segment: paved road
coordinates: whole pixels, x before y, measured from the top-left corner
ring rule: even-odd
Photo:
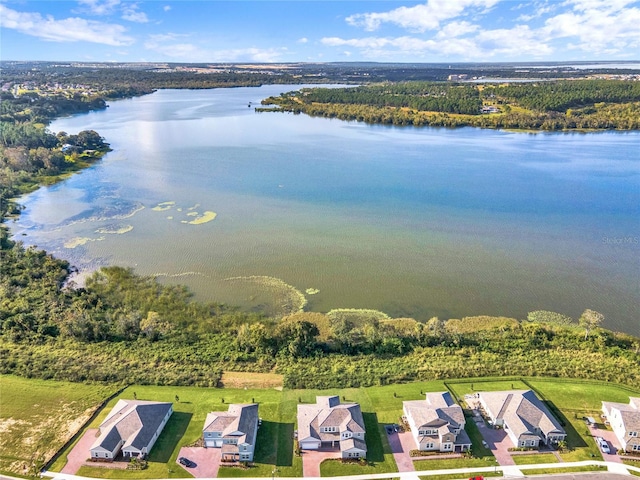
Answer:
[[[632,478],[629,473],[623,475],[621,470],[632,470],[640,475],[640,468],[633,466],[626,466],[621,464],[599,461],[583,461],[581,462],[573,462],[548,464],[530,465],[531,468],[543,468],[547,469],[595,465],[620,470],[620,472],[607,472],[603,471],[552,475],[536,475],[525,477],[521,473],[520,478],[528,478],[540,480],[628,480]],[[376,474],[332,477],[332,480],[378,480],[396,478],[403,480],[418,480],[418,477],[425,477],[437,475],[458,474],[463,477],[468,473],[493,472],[496,467],[477,467],[471,468],[411,472]],[[96,480],[83,477],[52,472],[43,472],[44,476],[59,480]],[[507,467],[514,470],[526,470],[528,466]],[[255,478],[245,478],[245,480],[267,480],[272,477]],[[0,480],[24,480],[12,478],[0,475]],[[158,479],[162,480],[190,480],[188,479]],[[300,480],[289,476],[287,480]]]

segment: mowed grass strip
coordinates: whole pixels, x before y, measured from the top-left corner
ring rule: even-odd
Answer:
[[[603,471],[607,470],[607,466],[595,465],[588,465],[586,466],[565,467],[549,468],[529,469],[523,470],[523,473],[528,476],[534,475],[551,474],[571,473],[580,472]]]
[[[517,454],[513,453],[512,458],[516,465],[543,464],[558,463],[559,461],[554,454],[550,453],[524,454]]]
[[[26,379],[21,377],[0,375],[0,471],[12,474],[25,475],[35,474],[82,426],[91,416],[103,401],[118,390],[117,386],[97,386],[47,380]]]
[[[437,470],[463,468],[486,467],[496,466],[498,465],[494,457],[477,458],[466,458],[462,457],[446,459],[437,458],[426,460],[414,460],[414,466],[416,471],[429,470]]]
[[[474,477],[500,477],[503,475],[501,469],[493,472],[473,472],[465,474],[448,474],[440,475],[420,476],[419,478],[422,480],[467,480]]]

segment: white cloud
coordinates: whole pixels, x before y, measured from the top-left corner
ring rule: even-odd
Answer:
[[[280,60],[286,49],[282,48],[277,49],[273,48],[268,49],[249,47],[251,48],[229,49],[213,50],[200,47],[192,43],[182,42],[174,42],[180,38],[189,36],[182,34],[171,34],[151,35],[144,45],[146,49],[159,53],[176,61],[193,62],[233,62],[237,61],[246,62],[272,63]]]
[[[138,4],[128,4],[123,6],[122,13],[122,19],[138,23],[145,23],[149,22],[147,15],[143,12],[139,10]]]
[[[415,32],[416,36],[373,36],[357,38],[324,37],[320,43],[329,47],[347,47],[358,49],[365,58],[398,60],[402,59],[431,60],[449,58],[478,61],[551,58],[557,50],[581,52],[592,58],[631,56],[640,49],[640,3],[636,0],[537,0],[528,4],[520,3],[508,10],[523,12],[514,21],[506,17],[492,18],[505,28],[491,28],[481,17],[500,0],[430,0],[414,7],[400,7],[387,12],[357,14],[347,18],[347,23],[372,31],[377,29],[384,23],[391,23]],[[534,19],[540,19],[535,28],[527,23]]]
[[[308,42],[308,39],[305,37],[301,37],[303,38],[298,39],[297,43],[299,43],[304,44]]]
[[[164,11],[166,12],[170,11],[172,7],[169,5],[165,5],[163,8]]]
[[[375,31],[384,23],[391,23],[414,32],[423,32],[436,29],[440,26],[441,22],[461,16],[461,15],[479,11],[483,12],[488,10],[501,0],[428,0],[426,4],[422,4],[411,7],[403,6],[387,12],[364,13],[352,15],[346,18],[347,23],[354,26],[361,27],[368,31]]]
[[[75,17],[57,20],[51,16],[43,17],[38,13],[20,12],[10,9],[0,3],[0,26],[18,31],[27,35],[38,37],[48,41],[65,42],[74,42],[81,41],[116,46],[126,46],[134,43],[134,39],[125,35],[126,28],[120,25],[101,22]]]
[[[120,5],[121,0],[78,0],[79,4],[87,7],[89,13],[96,15],[105,15],[110,14],[114,11],[116,6]]]

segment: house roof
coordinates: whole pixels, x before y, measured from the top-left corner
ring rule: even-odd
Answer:
[[[564,430],[557,420],[550,413],[541,400],[530,390],[514,390],[510,391],[482,392],[478,394],[482,400],[489,415],[494,421],[503,419],[517,438],[526,435],[538,435],[538,431],[547,436],[551,433],[565,434]]]
[[[357,449],[366,452],[367,450],[366,444],[363,440],[356,438],[345,439],[340,441],[340,451],[347,451],[353,449]]]
[[[638,432],[640,431],[640,397],[630,397],[629,404],[610,402],[602,402],[605,409],[610,412],[614,409],[619,411],[619,415],[622,421],[625,433],[625,440],[627,441],[635,437],[631,437],[628,433],[633,431]]]
[[[123,448],[132,447],[140,451],[147,446],[157,431],[166,415],[172,408],[172,403],[120,399],[100,426],[100,435],[90,449],[101,447],[113,452],[118,443],[124,440]]]
[[[332,396],[330,397],[316,397],[316,404],[299,404],[297,417],[298,421],[298,437],[300,441],[310,438],[323,441],[330,441],[339,440],[340,433],[346,431],[354,433],[365,433],[364,421],[359,404],[353,403],[341,404],[338,396]],[[338,432],[333,433],[329,432],[320,432],[320,427],[332,427],[337,427]]]
[[[430,427],[430,429],[438,429],[440,434],[446,433],[454,429],[458,429],[463,427],[465,423],[464,415],[461,407],[455,403],[448,392],[434,392],[426,394],[426,400],[407,401],[403,402],[403,406],[408,415],[410,415],[414,423],[418,428],[425,427]]]
[[[238,443],[255,444],[255,436],[257,431],[258,417],[258,404],[253,403],[251,404],[230,404],[227,412],[210,412],[207,416],[204,425],[203,432],[219,432],[222,437],[232,437],[237,438]]]

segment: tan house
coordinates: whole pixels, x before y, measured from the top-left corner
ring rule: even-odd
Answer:
[[[90,449],[91,459],[113,461],[121,451],[125,458],[136,457],[144,458],[151,450],[172,413],[172,403],[120,399],[99,427],[99,436]]]
[[[316,404],[302,404],[298,405],[297,419],[298,423],[298,437],[299,445],[302,450],[317,450],[321,448],[340,448],[341,458],[361,458],[366,457],[365,428],[363,418],[359,404],[353,403],[341,404],[338,396],[316,396]]]
[[[465,417],[461,407],[455,403],[449,392],[426,393],[425,400],[403,401],[403,410],[406,420],[409,425],[418,450],[424,451],[461,452],[471,449],[471,440],[464,429]]]
[[[253,461],[259,419],[258,414],[258,404],[230,404],[227,412],[209,412],[206,418],[203,430],[203,436],[205,447],[221,448],[221,456],[224,461]]]
[[[630,397],[629,404],[609,402],[602,402],[602,410],[604,416],[609,423],[620,443],[621,449],[627,452],[640,453],[640,397]]]
[[[516,447],[527,447],[538,448],[541,444],[548,445],[556,444],[566,438],[566,433],[558,421],[548,410],[542,401],[538,399],[534,392],[530,390],[510,390],[512,391],[481,392],[476,394],[477,403],[482,407],[495,426],[503,427],[506,432]]]

